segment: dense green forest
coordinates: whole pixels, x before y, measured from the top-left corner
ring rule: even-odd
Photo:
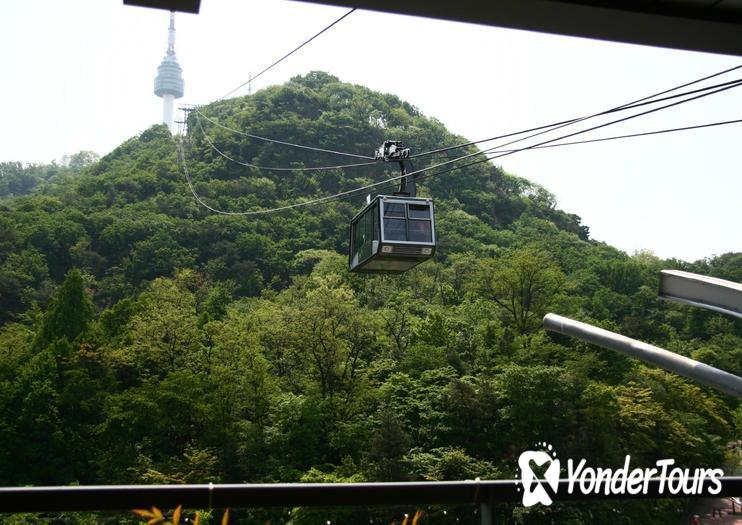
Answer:
[[[560,211],[548,190],[484,163],[422,180],[418,194],[435,198],[438,245],[436,258],[401,276],[366,276],[347,273],[347,227],[366,195],[268,215],[245,217],[214,214],[197,204],[186,184],[175,141],[165,126],[155,125],[101,158],[84,151],[58,167],[0,163],[0,443],[0,485],[151,483],[436,480],[513,478],[519,454],[540,440],[551,443],[563,458],[586,458],[593,466],[621,466],[626,453],[640,466],[666,457],[690,468],[725,465],[726,443],[742,436],[742,408],[736,400],[676,376],[576,341],[548,336],[540,327],[541,317],[550,311],[615,330],[742,375],[742,323],[722,315],[657,300],[659,270],[673,267],[742,282],[742,252],[696,261],[662,260],[647,252],[631,256],[593,239],[579,217]],[[257,140],[226,128],[322,148],[370,155],[386,139],[402,140],[417,153],[465,141],[399,98],[344,83],[326,73],[314,72],[249,96],[217,102],[199,109],[213,121],[189,114],[184,157],[196,191],[210,205],[230,212],[267,208],[343,191],[397,175],[393,164],[316,171],[264,171],[233,163],[213,150],[205,136],[230,157],[255,165],[299,168],[349,163],[345,157]],[[684,501],[497,509],[502,523],[676,523]],[[329,515],[341,523],[367,523],[367,510],[292,513],[291,524],[318,523]],[[461,154],[459,149],[415,162],[419,169]],[[429,524],[446,522],[434,508],[426,519]]]

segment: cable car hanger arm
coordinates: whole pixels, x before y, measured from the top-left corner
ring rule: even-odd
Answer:
[[[375,152],[375,159],[387,162],[398,162],[400,166],[401,174],[399,189],[394,195],[402,195],[412,197],[416,197],[416,186],[415,181],[418,175],[415,171],[410,159],[410,149],[405,147],[401,141],[386,140]],[[409,165],[412,176],[411,178],[407,176],[407,165]]]

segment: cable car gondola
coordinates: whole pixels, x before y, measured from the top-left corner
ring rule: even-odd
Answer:
[[[433,199],[416,197],[415,174],[409,182],[406,176],[401,177],[400,190],[392,195],[380,195],[371,200],[350,222],[349,259],[349,271],[359,273],[382,273],[395,274],[402,273],[434,256],[436,245]],[[388,161],[398,161],[402,168],[402,175],[405,175],[405,163],[409,157],[409,150],[397,141],[386,141],[376,154],[377,159]]]

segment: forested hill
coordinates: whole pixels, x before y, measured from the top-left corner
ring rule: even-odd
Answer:
[[[512,477],[519,453],[539,440],[551,443],[562,457],[587,458],[592,465],[621,466],[626,453],[641,466],[669,456],[688,468],[725,465],[725,443],[742,434],[742,408],[733,400],[666,373],[574,341],[549,338],[539,326],[547,310],[608,327],[742,375],[742,324],[721,315],[657,300],[658,271],[674,267],[742,282],[742,253],[731,253],[694,263],[662,261],[647,252],[631,256],[592,239],[579,217],[560,211],[547,190],[484,162],[423,179],[418,194],[436,199],[437,259],[398,277],[349,275],[346,270],[348,223],[366,199],[364,194],[273,214],[244,217],[212,213],[196,202],[183,176],[186,168],[200,197],[211,207],[231,212],[266,209],[352,189],[399,174],[393,162],[309,172],[299,168],[363,163],[367,160],[258,140],[254,136],[368,156],[386,139],[402,140],[414,154],[465,142],[406,102],[315,72],[249,96],[214,103],[189,114],[183,167],[176,142],[164,126],[153,126],[100,159],[82,153],[66,166],[0,165],[0,434],[0,484],[398,480]],[[541,523],[545,516],[578,524],[616,521],[612,507],[553,507],[533,512],[502,510],[502,522]],[[620,508],[632,523],[677,523],[676,504],[649,502]],[[418,169],[476,150],[470,147],[413,160]],[[296,512],[291,523],[315,523],[317,515]],[[224,156],[255,166],[295,168],[289,172],[258,169],[234,163]],[[341,522],[368,522],[361,512],[341,516]]]

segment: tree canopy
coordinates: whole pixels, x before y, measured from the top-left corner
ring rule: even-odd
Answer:
[[[360,276],[346,272],[347,224],[366,195],[265,216],[243,217],[213,214],[192,199],[170,131],[158,124],[127,141],[101,159],[82,151],[62,166],[3,164],[0,179],[0,439],[0,484],[56,484],[430,480],[511,477],[520,453],[538,441],[550,442],[562,457],[585,458],[593,465],[620,466],[626,453],[645,466],[667,456],[690,468],[724,466],[726,442],[742,435],[740,402],[673,375],[576,341],[549,337],[539,326],[543,314],[551,310],[650,342],[742,375],[742,323],[715,313],[657,300],[658,269],[677,268],[742,281],[742,253],[730,253],[695,262],[662,261],[647,252],[631,256],[593,239],[578,217],[560,210],[549,191],[486,162],[422,180],[418,193],[435,198],[438,242],[436,259],[400,276]],[[230,157],[253,165],[298,168],[346,164],[346,157],[254,139],[249,135],[369,156],[386,139],[402,140],[417,153],[465,142],[400,98],[342,82],[327,73],[313,72],[248,96],[216,102],[189,114],[184,160],[197,192],[210,206],[229,211],[266,209],[348,190],[395,175],[394,165],[385,164],[319,171],[272,171],[241,166],[217,154],[209,141]],[[612,506],[555,506],[545,511],[554,522],[595,523],[617,519]],[[677,523],[677,504],[644,502],[620,507],[625,522]],[[544,523],[543,513],[501,508],[503,523]],[[417,169],[476,150],[472,146],[419,159]],[[315,523],[317,514],[296,512],[293,523]],[[348,521],[361,521],[369,516],[338,513]]]

